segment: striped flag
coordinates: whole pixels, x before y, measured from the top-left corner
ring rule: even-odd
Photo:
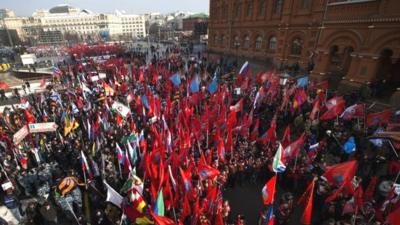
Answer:
[[[124,154],[118,143],[116,143],[116,150],[117,158],[120,164],[123,164],[124,162]]]
[[[164,204],[163,190],[161,189],[158,194],[158,196],[155,204],[154,207],[153,211],[155,215],[162,216],[164,216],[165,211]]]
[[[279,145],[278,150],[277,150],[273,160],[273,165],[272,165],[274,173],[281,173],[285,171],[286,169],[286,167],[284,163],[284,153],[283,148],[280,142]]]
[[[92,174],[87,160],[82,150],[81,153],[81,163],[83,172],[85,173],[86,170],[86,172],[89,176],[90,179],[92,176]]]

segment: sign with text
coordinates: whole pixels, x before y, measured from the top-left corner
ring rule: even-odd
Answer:
[[[29,124],[29,132],[32,133],[50,132],[55,132],[58,127],[58,125],[56,123],[52,122],[48,122],[46,123],[35,123]]]
[[[26,125],[20,129],[20,130],[15,133],[13,137],[13,141],[15,144],[19,144],[29,133],[29,131],[27,125]]]

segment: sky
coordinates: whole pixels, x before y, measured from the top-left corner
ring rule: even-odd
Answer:
[[[85,9],[100,13],[111,13],[117,10],[124,11],[131,14],[142,14],[150,12],[155,12],[166,13],[178,11],[184,11],[209,13],[209,0],[0,0],[0,8],[8,8],[14,11],[19,16],[31,16],[36,9],[49,9],[54,6],[61,4],[66,4],[83,9]]]

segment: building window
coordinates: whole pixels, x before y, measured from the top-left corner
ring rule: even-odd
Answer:
[[[250,39],[248,35],[247,34],[244,38],[244,40],[243,44],[244,48],[249,48],[250,46]]]
[[[259,0],[259,16],[265,16],[266,6],[266,0]]]
[[[302,8],[303,9],[309,9],[311,6],[312,0],[302,0],[302,6],[301,4]]]
[[[255,45],[256,50],[257,49],[261,49],[262,47],[262,38],[263,37],[259,36],[256,38]]]
[[[235,17],[238,19],[240,16],[241,6],[238,2],[235,6]]]
[[[217,45],[218,45],[218,35],[214,35],[214,44]]]
[[[284,0],[274,0],[273,11],[273,13],[277,15],[281,15],[283,7]]]
[[[291,54],[294,55],[301,55],[302,51],[302,47],[303,43],[302,39],[298,38],[294,38],[292,42],[291,50]]]
[[[251,17],[252,15],[253,10],[253,6],[252,2],[249,2],[247,6],[247,17]]]
[[[234,39],[233,43],[233,47],[238,48],[240,47],[240,40],[239,36],[235,36]]]
[[[272,50],[276,50],[277,48],[277,38],[274,36],[272,36],[269,40],[269,49]]]
[[[225,37],[223,34],[220,39],[220,45],[223,46],[224,46],[225,42]]]

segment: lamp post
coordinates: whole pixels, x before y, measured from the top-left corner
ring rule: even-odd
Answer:
[[[239,60],[238,50],[240,46],[240,42],[236,40],[234,42],[234,46],[236,50],[236,60],[237,64],[239,64],[238,60]]]

